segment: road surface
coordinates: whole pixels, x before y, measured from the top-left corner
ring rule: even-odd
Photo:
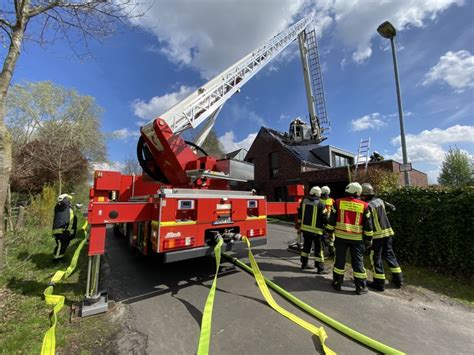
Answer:
[[[436,298],[405,290],[388,289],[383,294],[374,292],[360,296],[355,295],[352,281],[346,280],[342,293],[334,292],[330,285],[331,275],[317,275],[312,271],[300,271],[299,256],[286,250],[288,242],[294,235],[294,229],[280,224],[269,224],[269,245],[253,250],[264,275],[312,306],[346,325],[388,345],[411,354],[452,354],[471,353],[474,348],[474,309]],[[102,270],[102,284],[108,289],[109,297],[120,304],[112,317],[121,324],[123,330],[117,338],[116,352],[126,354],[194,354],[197,348],[202,312],[215,271],[215,260],[210,257],[162,265],[157,258],[146,258],[132,253],[123,239],[113,236],[113,231],[108,229],[107,249]],[[224,261],[218,280],[212,324],[211,354],[307,354],[322,353],[318,340],[305,330],[277,313],[267,306],[252,276]],[[274,293],[275,300],[285,308],[316,325],[323,325],[328,335],[327,345],[339,354],[369,354],[373,352],[302,312]],[[243,262],[248,262],[243,251],[239,256]]]

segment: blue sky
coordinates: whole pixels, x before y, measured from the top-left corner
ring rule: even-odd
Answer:
[[[140,124],[154,117],[244,55],[309,12],[313,12],[316,18],[328,113],[332,128],[327,143],[356,153],[360,138],[371,138],[372,148],[386,156],[401,161],[401,154],[398,141],[399,129],[395,87],[389,41],[377,36],[376,29],[381,22],[389,19],[399,30],[397,37],[398,55],[409,159],[416,168],[428,173],[431,182],[435,182],[444,154],[450,146],[456,146],[474,156],[474,26],[472,18],[474,2],[457,0],[402,0],[398,1],[338,0],[311,1],[305,0],[150,1],[152,5],[144,17],[134,20],[135,30],[122,29],[113,36],[90,44],[93,57],[78,60],[65,44],[59,42],[45,50],[32,43],[26,45],[14,76],[14,82],[50,80],[60,85],[76,88],[80,93],[94,96],[104,111],[101,129],[108,134],[108,158],[117,168],[123,160],[134,155]],[[285,132],[292,118],[308,116],[301,65],[297,45],[293,44],[278,58],[263,70],[225,105],[216,124],[217,133],[227,150],[240,146],[248,147],[261,125]]]

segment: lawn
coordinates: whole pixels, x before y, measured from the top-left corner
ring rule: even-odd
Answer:
[[[52,276],[58,269],[66,269],[80,240],[76,239],[72,241],[67,251],[64,261],[58,264],[52,263],[52,253],[55,243],[49,228],[26,228],[20,233],[11,233],[7,235],[6,246],[6,266],[0,277],[0,346],[1,352],[6,354],[17,353],[40,353],[43,337],[50,325],[49,317],[52,307],[45,304],[43,294],[44,290]],[[82,300],[85,290],[87,267],[87,243],[80,256],[76,270],[68,279],[56,285],[54,289],[54,294],[63,294],[66,298],[65,306],[59,314],[56,335],[57,352],[66,353],[87,353],[107,345],[115,330],[113,325],[108,324],[105,317],[95,317],[83,319],[77,322],[70,322],[70,306]]]

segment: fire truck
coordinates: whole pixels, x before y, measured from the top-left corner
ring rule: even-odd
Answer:
[[[247,162],[209,156],[201,147],[212,128],[225,102],[236,93],[256,74],[294,41],[298,40],[302,62],[309,114],[310,125],[296,118],[290,125],[290,134],[294,139],[295,144],[318,143],[325,139],[324,134],[330,128],[326,113],[316,36],[312,15],[300,20],[259,47],[225,70],[167,111],[140,128],[141,135],[137,145],[137,158],[143,170],[143,175],[124,175],[119,172],[107,171],[95,171],[88,209],[88,219],[90,230],[87,288],[82,311],[83,316],[107,311],[107,293],[99,291],[100,256],[105,253],[106,227],[111,225],[128,239],[130,246],[145,254],[157,253],[162,255],[164,262],[172,262],[211,254],[217,238],[223,238],[225,251],[235,250],[244,246],[240,240],[242,236],[248,237],[254,246],[265,245],[267,238],[267,215],[295,215],[303,192],[303,185],[289,186],[289,195],[295,197],[295,202],[267,202],[266,197],[257,195],[252,191],[238,191],[230,187],[253,179],[253,165]],[[187,130],[196,128],[203,125],[193,142],[186,141],[181,134]]]

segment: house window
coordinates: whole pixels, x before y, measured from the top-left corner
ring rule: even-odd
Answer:
[[[334,167],[341,167],[349,165],[350,162],[348,157],[337,154],[334,154]]]
[[[277,152],[273,152],[269,154],[270,176],[272,178],[276,177],[278,174],[278,166],[279,168],[278,159],[278,154]]]

